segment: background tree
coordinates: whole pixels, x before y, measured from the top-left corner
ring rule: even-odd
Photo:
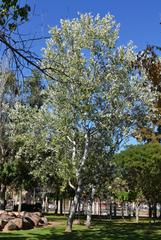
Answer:
[[[144,68],[148,77],[152,84],[151,88],[156,91],[158,92],[158,96],[159,96],[155,104],[157,109],[156,113],[151,121],[151,123],[148,128],[144,126],[144,127],[137,126],[139,127],[135,135],[138,140],[141,140],[149,142],[151,141],[154,142],[161,142],[161,128],[160,124],[161,120],[160,121],[161,105],[161,95],[160,97],[161,91],[161,60],[159,54],[160,48],[156,46],[147,46],[147,48],[143,51],[139,53],[138,52],[137,60],[134,65],[138,68]]]
[[[149,143],[142,145],[132,146],[123,151],[117,155],[116,154],[116,159],[117,167],[120,171],[123,178],[127,181],[129,190],[129,199],[134,200],[138,204],[142,202],[144,198],[146,199],[149,204],[150,210],[153,208],[155,211],[154,217],[156,217],[156,204],[160,202],[161,195],[161,191],[159,183],[161,179],[161,159],[160,155],[161,151],[161,147],[159,143]]]

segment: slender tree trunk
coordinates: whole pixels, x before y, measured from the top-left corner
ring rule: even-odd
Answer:
[[[89,140],[90,134],[88,131],[85,135],[85,142],[83,155],[81,160],[80,163],[79,169],[77,171],[76,175],[78,182],[77,187],[75,193],[75,194],[71,207],[67,222],[66,231],[67,232],[71,232],[72,230],[73,218],[74,220],[75,213],[77,209],[80,199],[82,191],[82,183],[81,174],[85,164],[86,159],[87,159],[88,152]],[[69,141],[72,142],[73,146],[73,150],[72,159],[73,164],[75,165],[75,161],[76,147],[75,141],[72,141],[68,136]]]
[[[36,191],[34,187],[33,196],[33,204],[36,204]]]
[[[48,196],[46,196],[45,199],[45,208],[44,209],[46,214],[48,211]]]
[[[113,205],[112,207],[112,202],[110,202],[110,219],[112,219],[112,211]]]
[[[122,202],[121,205],[121,214],[123,221],[124,219],[124,202]]]
[[[135,202],[133,202],[132,205],[132,216],[135,217],[136,216],[135,209]]]
[[[131,218],[131,203],[128,203],[128,217],[130,221]]]
[[[88,199],[87,206],[87,216],[86,223],[85,223],[88,228],[90,228],[91,224],[92,214],[92,207],[94,199],[95,191],[95,187],[92,187],[90,195]]]
[[[58,214],[58,208],[59,196],[57,192],[56,198],[56,202],[55,206],[56,204],[55,210],[55,214]]]
[[[23,189],[19,190],[19,198],[18,211],[20,213],[22,209],[22,190]]]
[[[82,191],[81,180],[78,181],[78,186],[76,190],[74,198],[71,205],[70,211],[67,222],[66,231],[67,232],[72,232],[72,227],[75,214],[75,213],[77,209],[81,194]]]
[[[102,214],[102,210],[101,205],[102,205],[101,198],[99,198],[99,213],[100,217]]]
[[[66,209],[66,198],[64,198],[63,203],[63,213],[65,217]]]
[[[44,213],[45,211],[45,192],[43,192],[42,195],[42,209]]]
[[[152,205],[153,204],[149,203],[149,221],[151,224],[152,214]]]
[[[161,219],[161,203],[159,203],[159,219]]]
[[[78,208],[77,220],[77,224],[80,224],[81,220],[80,222],[80,198],[78,204],[77,210]]]
[[[135,203],[135,211],[136,219],[136,223],[140,222],[139,221],[139,204],[137,203]]]
[[[117,214],[117,205],[114,201],[114,218],[116,218]]]
[[[0,197],[0,210],[5,210],[6,202],[5,195],[6,197],[6,185],[1,184]]]
[[[153,217],[154,223],[157,218],[157,203],[154,203],[153,206]]]
[[[63,200],[61,195],[60,200],[60,215],[64,214],[63,213]]]

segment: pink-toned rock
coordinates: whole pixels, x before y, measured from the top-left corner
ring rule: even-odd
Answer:
[[[24,230],[31,229],[34,227],[34,222],[28,217],[24,217],[23,220],[23,228]]]
[[[19,216],[24,217],[25,217],[25,216],[27,212],[25,211],[23,211],[19,213]]]
[[[2,230],[6,224],[7,224],[9,220],[1,219],[0,220],[0,230]]]
[[[17,225],[18,229],[22,229],[23,227],[23,222],[22,218],[16,218],[12,220],[9,221]]]
[[[27,217],[31,219],[34,224],[34,226],[38,226],[41,218],[39,218],[41,217],[34,213],[27,212],[25,215],[25,217]]]
[[[10,221],[4,226],[3,231],[6,232],[7,231],[18,230],[18,228],[16,224],[11,221]]]
[[[16,217],[18,216],[13,212],[8,212],[7,215],[15,218]]]
[[[4,213],[8,213],[4,210],[0,210],[0,215]]]
[[[40,220],[40,224],[45,225],[49,224],[48,223],[48,221],[46,217],[44,216],[45,217],[41,217]]]

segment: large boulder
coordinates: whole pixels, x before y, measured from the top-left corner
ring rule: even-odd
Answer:
[[[14,218],[14,219],[7,221],[9,222],[5,225],[3,230],[5,231],[14,230],[19,230],[23,228],[23,222],[22,218]]]
[[[11,222],[17,225],[17,226],[19,230],[23,228],[23,220],[24,219],[20,218],[16,217],[18,218],[13,218],[15,219],[8,221]]]
[[[23,211],[19,213],[19,216],[24,217],[25,217],[25,216],[27,212],[25,211]]]
[[[2,212],[0,215],[0,230],[9,231],[13,230],[28,229],[32,229],[34,226],[43,225],[47,224],[48,222],[46,217],[42,217],[41,214],[42,213],[37,212],[31,213],[33,212],[21,212],[17,217],[16,214],[11,212],[7,213],[8,212]]]
[[[23,228],[24,230],[31,229],[34,227],[34,222],[30,219],[32,218],[26,217],[24,217],[23,220]]]
[[[9,213],[5,212],[1,214],[0,215],[0,219],[10,219],[15,218],[13,217],[7,214]]]
[[[8,213],[4,210],[0,210],[0,215],[4,213]]]
[[[15,218],[14,215],[10,214],[9,215],[7,211],[1,211],[0,214],[0,230],[2,230],[7,223],[11,220]]]
[[[40,222],[40,218],[41,220],[40,216],[39,216],[35,213],[29,213],[29,212],[25,214],[25,217],[30,218],[28,219],[32,219],[31,220],[34,224],[34,226],[38,226]]]
[[[13,220],[10,221],[4,226],[3,231],[7,232],[6,231],[18,230],[18,226],[13,222],[11,221]]]
[[[43,216],[42,213],[43,212],[34,212],[32,213],[41,217]]]
[[[28,229],[32,229],[34,226],[34,224],[30,219],[26,218],[16,218],[14,219],[9,221],[4,227],[3,231],[19,230],[24,229],[24,230]]]
[[[0,230],[2,230],[6,224],[7,224],[9,220],[7,219],[8,220],[2,219],[0,219]]]
[[[18,216],[13,212],[7,212],[7,215],[14,218]]]

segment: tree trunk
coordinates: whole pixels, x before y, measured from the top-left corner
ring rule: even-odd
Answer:
[[[114,201],[114,218],[116,218],[117,214],[117,205]]]
[[[157,203],[154,203],[153,206],[153,217],[154,223],[157,218]]]
[[[90,228],[91,224],[92,214],[92,206],[94,199],[95,192],[95,188],[93,187],[92,187],[90,196],[89,196],[87,204],[87,218],[85,223],[88,228]]]
[[[58,207],[59,197],[57,192],[56,199],[55,210],[55,214],[58,214]]]
[[[60,215],[64,214],[63,213],[63,200],[61,195],[60,200]]]
[[[75,214],[75,213],[77,209],[81,194],[82,190],[81,182],[79,179],[78,184],[78,186],[76,190],[74,198],[72,202],[68,218],[67,222],[66,231],[67,232],[72,232],[72,227]]]
[[[6,185],[1,184],[0,197],[0,210],[5,210],[6,202],[5,196],[6,194]]]
[[[152,206],[150,202],[149,204],[149,221],[151,224],[152,214]]]
[[[85,135],[85,139],[84,152],[81,160],[80,163],[79,169],[77,169],[76,177],[77,177],[78,182],[77,187],[75,193],[74,199],[72,203],[70,211],[67,222],[66,231],[66,232],[70,232],[72,231],[72,227],[73,221],[75,214],[76,211],[80,200],[82,189],[81,173],[84,167],[85,162],[87,158],[88,153],[89,139],[90,136],[88,135],[91,133],[87,132]],[[68,136],[69,141],[73,143],[73,148],[72,161],[74,165],[76,149],[75,141],[72,141]]]
[[[112,211],[113,205],[112,207],[112,202],[110,202],[110,221],[112,218]]]
[[[45,199],[45,213],[49,212],[48,211],[48,196],[46,196]]]
[[[124,202],[122,202],[121,205],[121,214],[123,221],[124,219]]]
[[[19,190],[19,198],[18,211],[20,213],[22,209],[22,190],[23,189]]]
[[[136,223],[140,222],[139,221],[139,204],[137,203],[135,203],[135,211],[136,219]]]
[[[6,197],[6,185],[1,184],[0,197],[0,210],[5,210],[6,202],[5,195]]]
[[[159,203],[159,219],[161,219],[161,203]]]
[[[102,214],[102,210],[101,205],[102,205],[101,198],[99,198],[99,213],[100,217]]]
[[[42,209],[44,213],[45,211],[45,192],[43,192],[42,195]]]
[[[77,224],[80,224],[81,220],[80,222],[80,200],[79,198],[78,206],[77,210],[78,208],[77,220]]]
[[[33,196],[33,204],[36,204],[36,191],[34,187]]]
[[[128,218],[131,219],[131,203],[128,203]]]

